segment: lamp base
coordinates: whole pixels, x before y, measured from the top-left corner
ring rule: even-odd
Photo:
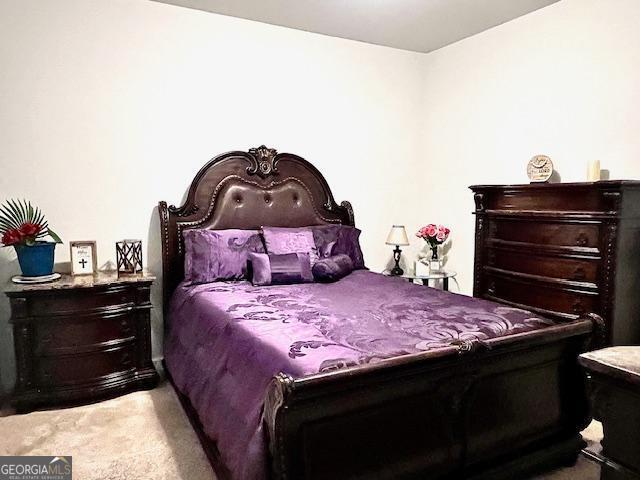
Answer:
[[[404,274],[404,270],[398,266],[396,266],[390,271],[390,275],[395,276],[400,276]]]
[[[400,276],[404,274],[404,270],[399,266],[399,262],[401,257],[401,250],[397,244],[395,248],[393,251],[393,255],[395,263],[395,264],[394,268],[390,271],[390,275],[395,276]]]

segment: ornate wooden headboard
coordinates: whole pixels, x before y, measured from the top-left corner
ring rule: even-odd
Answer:
[[[351,203],[344,201],[338,206],[324,177],[311,163],[294,154],[280,153],[263,145],[245,152],[235,151],[222,154],[212,159],[197,173],[192,182],[184,205],[179,207],[169,206],[163,201],[159,203],[163,264],[163,289],[165,308],[172,292],[184,276],[184,245],[182,235],[183,230],[195,228],[226,229],[232,228],[257,229],[264,225],[293,227],[331,223],[354,225],[354,217]]]

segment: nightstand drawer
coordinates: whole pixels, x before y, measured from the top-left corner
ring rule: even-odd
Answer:
[[[40,357],[36,359],[35,372],[35,377],[38,384],[44,386],[85,383],[102,378],[108,375],[135,369],[136,365],[136,354],[134,345],[130,344],[123,346],[91,354],[60,357]]]
[[[115,314],[105,315],[99,317],[78,315],[71,317],[58,317],[52,321],[41,321],[35,326],[36,355],[60,355],[93,351],[106,348],[110,345],[115,345],[134,338],[136,334],[135,316],[130,310]]]
[[[65,292],[61,291],[55,295],[50,294],[38,296],[30,301],[29,311],[32,316],[43,316],[67,314],[72,314],[80,312],[94,311],[98,311],[106,309],[113,309],[127,304],[131,305],[135,304],[138,296],[136,290],[132,288],[120,287],[101,291],[87,292],[80,289],[78,290]]]

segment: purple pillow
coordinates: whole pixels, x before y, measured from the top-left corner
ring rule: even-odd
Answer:
[[[343,225],[327,224],[322,225],[312,226],[310,228],[312,231],[319,258],[326,258],[332,255],[332,251],[336,242],[337,242],[339,232]]]
[[[340,225],[336,242],[332,250],[331,255],[346,254],[352,259],[354,268],[356,270],[365,268],[363,254],[359,242],[360,230],[351,226]]]
[[[318,252],[319,258],[326,258],[338,254],[346,254],[350,256],[354,264],[354,269],[360,269],[365,268],[363,256],[359,241],[360,230],[354,227],[345,225],[326,224],[311,227]]]
[[[313,281],[309,253],[268,254],[260,253],[249,253],[249,260],[251,267],[251,281],[253,285],[259,286],[283,284],[308,283]]]
[[[185,244],[185,281],[193,283],[206,283],[218,280],[237,280],[246,278],[246,273],[248,256],[250,252],[265,253],[259,231],[255,230],[243,230],[237,229],[221,230],[191,229],[183,233]]]
[[[262,227],[262,233],[264,238],[267,254],[274,254],[303,253],[308,253],[312,266],[318,258],[317,250],[312,231],[310,227],[291,228],[277,227]]]
[[[312,271],[314,279],[319,282],[334,282],[346,276],[354,270],[354,265],[352,260],[347,254],[339,254],[318,260],[313,267]]]

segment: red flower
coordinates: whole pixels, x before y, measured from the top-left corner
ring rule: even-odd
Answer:
[[[19,243],[23,240],[23,236],[19,230],[15,229],[11,229],[6,231],[2,237],[2,243],[6,246],[13,245]]]
[[[41,226],[37,224],[29,222],[22,224],[19,229],[20,234],[24,236],[35,236],[40,232],[41,228]]]
[[[435,225],[431,224],[426,227],[426,234],[430,237],[435,237],[437,233],[437,230]]]

